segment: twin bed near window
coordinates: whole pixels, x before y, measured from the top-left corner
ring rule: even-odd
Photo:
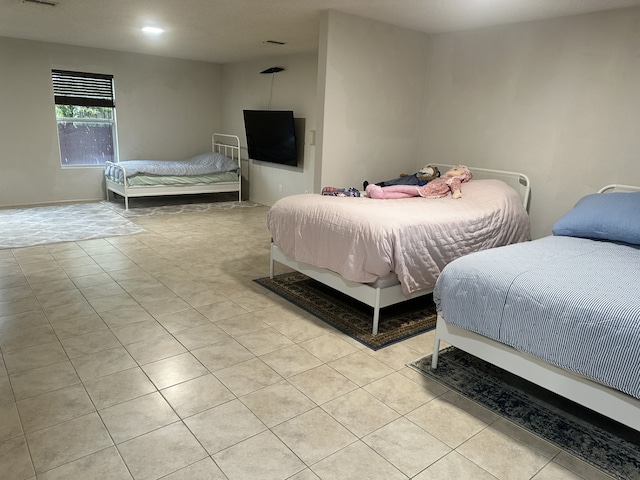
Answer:
[[[240,143],[238,136],[214,133],[212,137],[212,152],[204,153],[188,159],[179,161],[135,160],[105,163],[105,182],[108,201],[110,191],[124,197],[125,209],[129,207],[129,198],[153,196],[237,192],[239,201],[241,201],[241,176]]]
[[[529,242],[475,253],[450,262],[439,277],[433,294],[439,313],[431,368],[436,368],[441,340],[640,431],[640,187],[618,186],[617,190],[639,190],[635,192],[599,193],[585,197],[554,226],[554,235]]]
[[[463,196],[459,199],[447,197],[437,199],[413,198],[388,200],[379,200],[363,197],[337,197],[308,194],[285,197],[274,204],[269,212],[267,223],[272,237],[271,254],[271,276],[274,276],[274,261],[283,264],[373,307],[373,334],[377,333],[381,308],[432,292],[439,272],[450,261],[466,253],[523,241],[529,239],[529,221],[526,209],[530,189],[528,177],[519,173],[472,168],[474,179],[463,185]]]

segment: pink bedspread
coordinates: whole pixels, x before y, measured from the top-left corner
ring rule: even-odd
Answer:
[[[528,215],[517,192],[500,180],[472,180],[463,185],[463,198],[453,200],[450,196],[436,199],[416,198],[380,200],[363,197],[338,197],[304,194],[286,197],[276,202],[268,213],[267,224],[274,243],[288,256],[298,261],[329,269],[352,281],[372,283],[392,272],[396,274],[406,295],[421,290],[432,290],[442,268],[454,259],[471,252],[528,240],[530,236]]]

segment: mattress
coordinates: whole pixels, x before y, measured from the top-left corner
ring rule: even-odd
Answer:
[[[206,184],[226,182],[238,182],[238,174],[234,172],[225,172],[221,173],[202,175],[172,176],[154,175],[147,175],[139,174],[131,177],[127,177],[127,186],[133,186],[171,185],[183,185]],[[117,183],[122,184],[122,179],[118,179],[107,174],[108,179]]]
[[[529,219],[518,194],[501,180],[471,180],[463,185],[463,197],[459,199],[448,198],[428,199],[419,197],[389,200],[378,200],[365,197],[337,197],[312,194],[293,195],[278,200],[268,212],[267,225],[274,243],[288,256],[296,260],[336,272],[346,279],[362,283],[372,283],[391,274],[396,274],[405,295],[422,290],[431,290],[442,268],[452,260],[470,252],[529,240]]]
[[[123,184],[125,175],[128,181],[128,185],[167,185],[205,183],[214,183],[222,181],[209,176],[227,172],[240,173],[238,162],[219,152],[205,152],[184,160],[175,161],[167,160],[129,160],[116,163],[107,162],[104,171],[105,177],[116,183]],[[183,180],[182,179],[174,180],[178,177],[190,177]],[[139,177],[136,181],[131,181],[135,177]],[[165,183],[170,181],[172,177],[171,183]],[[198,177],[205,179],[199,180]]]
[[[517,349],[558,367],[571,371],[631,395],[640,398],[640,270],[640,248],[622,244],[572,237],[551,236],[529,242],[472,254],[450,263],[438,278],[434,294],[436,305],[447,323],[480,334]]]

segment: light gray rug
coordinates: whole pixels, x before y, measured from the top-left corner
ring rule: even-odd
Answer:
[[[129,209],[125,210],[124,204],[119,202],[107,201],[101,203],[121,215],[128,218],[135,217],[161,215],[169,215],[187,213],[204,213],[215,210],[225,210],[257,207],[262,205],[249,201],[219,201],[207,202],[191,200],[180,198],[174,198],[166,199],[166,197],[157,198],[153,197],[150,198],[130,199],[129,204]]]
[[[14,248],[52,243],[74,241],[142,233],[143,229],[113,210],[99,203],[86,203],[15,209],[0,209],[0,248]]]

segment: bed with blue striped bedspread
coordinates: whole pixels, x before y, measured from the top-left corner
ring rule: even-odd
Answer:
[[[640,247],[572,237],[551,236],[529,242],[491,249],[464,256],[447,265],[439,277],[434,292],[434,299],[446,322],[506,344],[561,368],[580,374],[640,399]]]

